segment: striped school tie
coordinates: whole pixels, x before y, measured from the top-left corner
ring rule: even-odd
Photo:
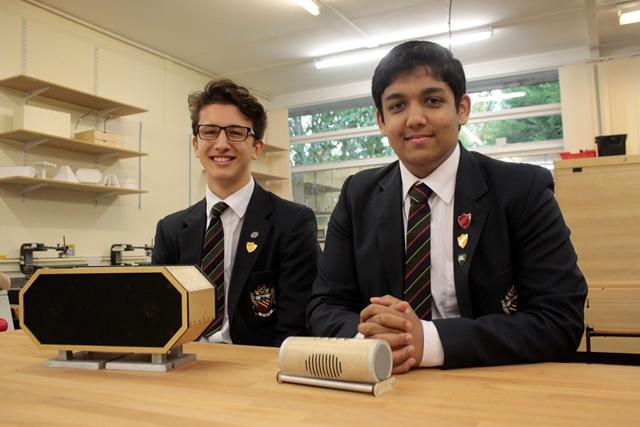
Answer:
[[[202,335],[208,337],[221,329],[224,317],[225,294],[224,289],[224,235],[221,217],[222,213],[227,209],[228,205],[223,202],[218,202],[211,208],[211,220],[205,235],[203,246],[201,267],[203,271],[214,285],[215,289],[215,318],[213,322]]]
[[[407,222],[406,246],[405,251],[405,268],[403,300],[409,302],[419,319],[430,320],[432,306],[431,283],[430,242],[431,212],[428,203],[428,198],[433,192],[426,184],[419,182],[413,185],[409,191],[410,205],[409,216]]]

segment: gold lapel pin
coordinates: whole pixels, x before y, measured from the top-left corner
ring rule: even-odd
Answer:
[[[251,241],[248,241],[246,244],[246,249],[248,253],[250,253],[254,252],[257,249],[258,245]]]
[[[458,246],[463,249],[465,248],[468,242],[468,235],[467,233],[463,233],[458,236],[457,239]]]

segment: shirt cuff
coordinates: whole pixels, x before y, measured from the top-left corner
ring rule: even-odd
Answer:
[[[440,338],[434,323],[430,321],[426,321],[422,320],[423,334],[423,356],[419,366],[422,367],[438,367],[444,365],[444,352]]]

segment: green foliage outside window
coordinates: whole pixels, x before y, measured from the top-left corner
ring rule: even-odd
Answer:
[[[367,137],[350,138],[338,140],[331,140],[314,143],[304,144],[292,144],[290,150],[290,155],[292,166],[361,159],[365,159],[375,157],[384,157],[393,155],[393,151],[386,140],[379,136],[365,136]]]
[[[507,144],[527,142],[553,140],[562,138],[562,123],[560,115],[553,115],[549,116],[542,116],[519,119],[495,121],[467,124],[461,130],[459,137],[464,146],[468,148],[476,148],[482,146],[490,146],[496,144],[496,139],[501,137],[506,138]]]
[[[508,144],[514,143],[558,139],[562,139],[562,123],[560,114],[516,119],[488,121],[464,125],[459,137],[464,145],[471,148],[496,144],[496,138],[505,138]],[[302,144],[292,144],[290,151],[291,162],[293,166],[390,156],[394,154],[386,140],[379,135],[354,138],[349,138]],[[514,108],[555,103],[560,102],[559,83],[555,81],[535,84],[506,87],[498,90],[479,92],[472,94],[472,113],[494,112]],[[374,106],[334,111],[289,117],[290,136],[311,135],[315,134],[376,125]]]
[[[471,111],[475,113],[506,110],[513,108],[551,104],[560,102],[560,97],[559,82],[555,81],[522,86],[513,86],[491,91],[476,92],[471,94],[473,100]],[[509,94],[522,96],[509,98]],[[484,101],[480,100],[487,99]]]
[[[360,107],[351,109],[336,111],[331,111],[309,115],[289,117],[289,132],[291,136],[310,135],[323,132],[327,132],[354,128],[358,128],[376,125],[375,108],[373,105],[368,107]]]

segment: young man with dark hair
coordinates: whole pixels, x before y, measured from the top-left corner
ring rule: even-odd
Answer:
[[[153,264],[199,264],[216,288],[216,318],[203,335],[201,341],[270,346],[278,346],[289,335],[306,335],[304,310],[316,272],[317,257],[319,253],[316,218],[310,208],[282,199],[255,183],[249,166],[262,152],[267,119],[264,108],[248,90],[228,80],[210,81],[203,90],[189,96],[193,135],[192,146],[206,173],[207,185],[205,198],[191,207],[161,219],[157,225],[153,255]]]
[[[383,168],[363,171],[347,179],[330,220],[324,249],[307,312],[307,321],[312,335],[385,339],[393,349],[394,372],[401,373],[418,366],[441,366],[448,368],[570,359],[581,339],[587,287],[553,191],[553,179],[548,171],[537,166],[501,162],[467,150],[458,141],[459,128],[467,122],[471,107],[461,63],[446,49],[434,43],[414,41],[398,45],[377,65],[371,86],[381,133],[387,137],[399,160]]]

